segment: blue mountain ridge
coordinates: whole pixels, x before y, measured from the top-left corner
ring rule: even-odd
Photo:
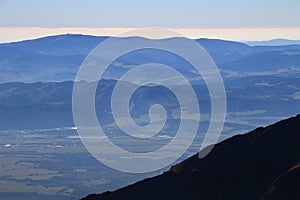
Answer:
[[[66,34],[64,35],[51,36],[37,39],[18,42],[0,44],[0,83],[11,82],[38,82],[63,81],[74,80],[76,73],[84,59],[88,55],[91,50],[108,37],[101,37],[95,36]],[[288,69],[297,67],[300,59],[300,45],[270,46],[256,46],[252,47],[242,43],[215,39],[197,39],[196,41],[203,46],[213,59],[222,72],[232,74],[232,72],[243,73],[261,72],[266,70],[271,71],[275,71],[284,68]],[[126,56],[120,60],[123,66],[134,65],[143,62],[170,60],[169,65],[179,68],[188,73],[184,64],[179,64],[176,59],[167,53],[163,54],[155,50],[149,51],[139,51],[134,54]],[[122,68],[112,70],[119,70],[117,74],[122,72]],[[117,78],[112,76],[107,78]]]

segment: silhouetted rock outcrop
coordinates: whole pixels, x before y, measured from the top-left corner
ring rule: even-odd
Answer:
[[[299,116],[284,120],[264,128],[259,128],[247,134],[235,136],[216,145],[212,151],[205,158],[199,159],[197,154],[176,165],[163,174],[149,179],[144,180],[113,192],[108,192],[97,195],[93,194],[84,198],[84,200],[111,200],[128,199],[132,200],[139,199],[147,200],[160,199],[187,199],[191,200],[196,199],[235,199],[239,200],[268,199],[300,199],[300,124],[300,114]]]

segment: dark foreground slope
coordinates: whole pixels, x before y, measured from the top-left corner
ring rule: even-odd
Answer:
[[[87,200],[104,199],[114,200],[125,199],[135,200],[144,199],[198,199],[244,199],[300,199],[300,114],[298,116],[285,120],[264,128],[259,128],[247,134],[235,136],[216,145],[212,152],[204,158],[200,159],[195,155],[173,167],[167,172],[159,176],[141,181],[133,185],[118,190],[114,192],[108,192],[98,195],[90,195],[83,199]]]

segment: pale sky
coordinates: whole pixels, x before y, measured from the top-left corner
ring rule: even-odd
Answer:
[[[114,35],[133,28],[154,27],[158,27],[174,29],[190,37],[197,38],[202,37],[217,38],[235,40],[264,40],[276,38],[300,39],[300,0],[254,0],[250,1],[244,0],[143,0],[29,0],[0,0],[0,42],[13,41],[69,32],[96,35]]]

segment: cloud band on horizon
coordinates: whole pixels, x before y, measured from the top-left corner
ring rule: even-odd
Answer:
[[[254,41],[269,40],[279,38],[298,40],[300,39],[300,28],[220,28],[208,29],[186,28],[176,28],[172,30],[177,32],[187,37],[195,39],[198,38],[211,38],[228,40],[239,41]],[[54,28],[32,27],[0,27],[0,43],[11,42],[32,39],[53,35],[66,34],[68,33],[73,34],[79,34],[99,36],[116,36],[124,32],[129,31],[136,29],[137,28],[78,28],[80,27],[72,28]]]

